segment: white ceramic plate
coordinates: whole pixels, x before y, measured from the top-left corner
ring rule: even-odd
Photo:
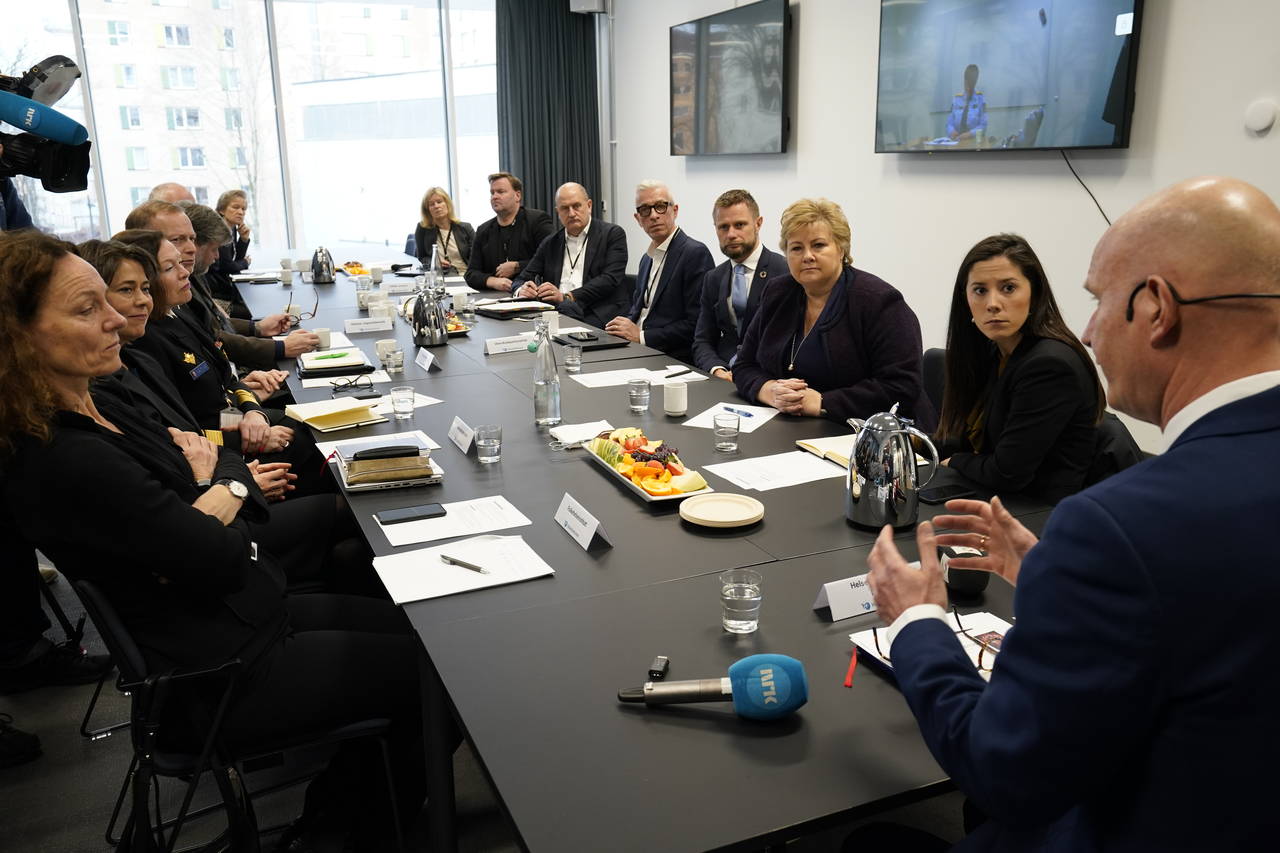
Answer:
[[[764,506],[759,500],[745,495],[728,493],[712,493],[692,497],[684,501],[680,507],[680,514],[682,518],[693,523],[710,527],[733,527],[750,525],[761,520],[764,515]]]

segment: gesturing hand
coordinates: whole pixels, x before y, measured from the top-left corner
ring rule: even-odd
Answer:
[[[989,502],[961,499],[948,501],[945,506],[949,511],[963,515],[939,515],[933,521],[939,527],[969,531],[964,533],[944,533],[937,537],[938,544],[945,546],[967,546],[984,551],[986,555],[975,557],[955,557],[950,560],[950,566],[962,569],[973,569],[991,572],[1016,585],[1021,563],[1027,552],[1038,542],[1038,538],[1009,513],[997,496]]]
[[[933,527],[929,522],[921,522],[916,531],[921,567],[917,569],[909,566],[894,543],[892,526],[887,526],[881,531],[867,561],[872,570],[867,579],[875,600],[878,615],[890,626],[904,610],[914,605],[930,603],[946,608],[947,595],[939,564]]]

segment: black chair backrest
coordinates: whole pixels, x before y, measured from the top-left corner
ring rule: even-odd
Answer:
[[[115,609],[97,585],[91,581],[82,579],[73,581],[73,587],[101,636],[126,683],[139,683],[148,676],[145,659]]]
[[[416,242],[414,233],[410,233],[407,237],[404,253],[411,256],[416,256]]]
[[[923,363],[923,383],[925,392],[933,406],[936,413],[941,414],[945,385],[945,349],[939,348],[932,348],[924,352]]]
[[[1098,427],[1098,434],[1093,461],[1086,475],[1085,486],[1092,485],[1143,460],[1145,456],[1123,423],[1114,413],[1106,411]]]

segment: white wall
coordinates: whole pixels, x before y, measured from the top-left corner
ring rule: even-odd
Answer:
[[[803,196],[824,195],[842,204],[852,224],[854,263],[899,287],[921,320],[925,347],[944,345],[949,292],[959,262],[971,244],[993,232],[1012,230],[1027,236],[1045,264],[1067,321],[1080,333],[1092,308],[1081,287],[1093,247],[1107,225],[1056,151],[946,157],[873,154],[880,0],[792,0],[790,105],[792,128],[787,155],[673,157],[668,154],[668,27],[731,7],[731,0],[614,0],[618,210],[610,217],[628,229],[632,272],[649,241],[627,213],[634,183],[649,177],[667,180],[680,206],[680,225],[718,254],[711,224],[712,201],[724,189],[742,185],[755,195],[766,218],[766,239],[771,247],[778,243],[777,217],[785,205]],[[1280,57],[1273,40],[1280,27],[1280,3],[1251,0],[1147,0],[1137,79],[1137,102],[1129,150],[1073,152],[1072,161],[1112,219],[1157,189],[1184,178],[1205,173],[1229,174],[1248,180],[1280,200],[1280,128],[1258,139],[1243,128],[1244,107],[1260,95],[1280,99]],[[1141,445],[1159,450],[1158,430],[1129,422]]]

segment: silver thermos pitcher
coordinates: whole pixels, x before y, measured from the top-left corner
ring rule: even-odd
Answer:
[[[442,282],[439,284],[429,283],[418,292],[414,301],[411,318],[414,334],[414,342],[416,346],[425,347],[448,344],[448,317],[442,301],[449,296]]]
[[[311,265],[312,284],[331,284],[335,282],[335,268],[331,254],[325,247],[321,246],[314,252]]]
[[[898,403],[887,412],[882,412],[862,421],[851,419],[847,422],[858,432],[846,477],[846,519],[857,525],[877,530],[888,524],[898,529],[916,524],[919,504],[918,490],[932,479],[938,468],[937,451],[927,435],[910,425],[911,421],[897,416]],[[912,436],[919,438],[928,449],[932,464],[928,477],[921,483],[917,483],[916,455],[911,440]]]

